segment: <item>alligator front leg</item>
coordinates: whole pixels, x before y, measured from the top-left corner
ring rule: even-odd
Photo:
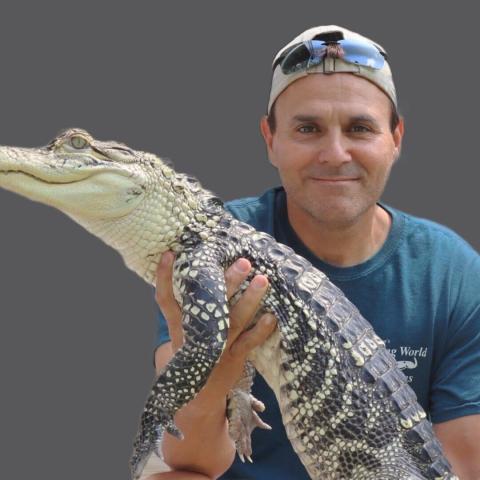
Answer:
[[[234,442],[239,457],[243,462],[245,457],[252,462],[251,433],[257,427],[265,429],[271,429],[271,427],[260,418],[257,412],[263,412],[265,408],[264,403],[257,399],[251,394],[251,390],[255,373],[255,369],[251,362],[247,361],[244,368],[244,373],[232,390],[229,393],[228,398],[227,415],[229,423],[229,434]]]
[[[186,254],[180,255],[175,264],[174,275],[175,294],[183,312],[184,343],[160,374],[151,391],[143,412],[138,433],[134,443],[134,450],[131,460],[132,477],[138,478],[153,450],[161,455],[160,444],[165,431],[181,439],[183,435],[173,422],[174,413],[196,396],[207,380],[225,347],[229,323],[229,314],[223,270],[212,257],[212,253],[205,249],[200,251],[190,253],[187,260]]]

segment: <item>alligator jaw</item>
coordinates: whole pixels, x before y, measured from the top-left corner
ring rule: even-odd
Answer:
[[[88,176],[93,169],[89,166],[93,163],[86,157],[79,156],[70,158],[67,154],[58,153],[47,148],[25,148],[2,146],[0,149],[0,173],[4,174],[17,173],[23,173],[46,183],[68,183],[82,179]]]
[[[36,149],[5,147],[0,147],[0,186],[31,199],[57,208],[69,215],[80,218],[86,215],[88,219],[97,214],[103,218],[122,217],[133,209],[142,193],[142,189],[130,173],[106,162],[102,162],[89,156],[59,154],[46,148]],[[90,196],[93,201],[87,201]]]

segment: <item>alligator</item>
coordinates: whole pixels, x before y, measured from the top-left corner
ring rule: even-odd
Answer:
[[[352,480],[381,480],[456,479],[422,407],[384,344],[358,310],[326,276],[287,246],[277,243],[271,236],[235,219],[224,210],[222,201],[203,188],[195,178],[174,172],[170,164],[153,154],[134,150],[122,143],[97,140],[82,129],[67,129],[42,148],[0,147],[0,187],[57,208],[119,252],[128,267],[150,284],[154,284],[156,267],[162,253],[172,249],[176,254],[173,277],[175,297],[182,309],[186,341],[155,380],[143,410],[131,460],[132,477],[138,478],[151,454],[161,455],[160,443],[165,432],[182,437],[173,420],[175,412],[193,398],[206,382],[225,346],[229,322],[229,302],[226,296],[224,272],[237,258],[245,257],[253,264],[250,278],[259,273],[267,275],[270,287],[264,297],[261,311],[273,312],[279,322],[276,331],[263,346],[256,349],[249,360],[272,388],[278,401],[288,438],[312,479]],[[251,454],[245,443],[233,427],[231,432],[240,456]],[[245,395],[255,416],[259,403]],[[248,280],[239,289],[240,294],[248,284]]]

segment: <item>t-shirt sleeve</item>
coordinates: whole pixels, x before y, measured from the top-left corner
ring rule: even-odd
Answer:
[[[165,343],[170,341],[170,338],[167,325],[166,320],[162,313],[158,307],[156,307],[157,313],[156,311],[157,317],[157,326],[154,347],[155,350],[160,346]]]
[[[434,423],[442,422],[467,415],[480,414],[480,256],[465,243],[460,252],[452,252],[451,268],[448,277],[448,288],[449,318],[445,320],[445,331],[439,333],[442,337],[442,342],[437,355],[437,360],[432,385],[430,411],[431,418]]]

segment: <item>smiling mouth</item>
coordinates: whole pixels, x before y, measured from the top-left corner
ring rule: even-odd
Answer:
[[[312,178],[312,180],[323,183],[333,183],[331,184],[339,183],[337,184],[352,182],[357,181],[360,179],[358,178],[336,177],[330,178],[331,177],[327,177],[325,178]]]

